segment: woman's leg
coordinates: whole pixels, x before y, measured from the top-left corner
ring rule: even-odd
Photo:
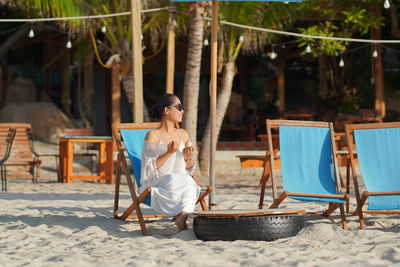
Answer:
[[[184,211],[177,215],[175,222],[175,224],[178,228],[180,233],[180,231],[188,230],[186,229],[188,228],[186,222],[186,221],[188,217],[188,213]]]

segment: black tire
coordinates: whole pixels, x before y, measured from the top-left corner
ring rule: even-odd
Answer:
[[[272,241],[280,238],[284,238],[294,236],[304,227],[304,216],[297,214],[291,214],[289,215],[270,215],[260,216],[217,218],[209,218],[202,216],[198,216],[194,218],[193,225],[194,231],[197,238],[205,241],[224,240],[222,241],[245,240],[249,240]]]

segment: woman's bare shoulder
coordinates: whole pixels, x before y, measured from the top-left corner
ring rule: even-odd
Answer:
[[[158,142],[159,142],[159,138],[157,133],[156,130],[151,130],[146,134],[145,141]]]
[[[180,128],[182,129],[179,129],[179,133],[181,137],[185,143],[190,139],[189,136],[188,132],[184,129]]]

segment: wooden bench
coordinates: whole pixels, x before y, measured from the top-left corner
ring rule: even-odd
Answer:
[[[16,133],[8,160],[4,163],[7,168],[7,178],[14,178],[18,177],[25,178],[32,178],[32,182],[36,182],[37,178],[41,176],[41,161],[38,154],[34,150],[33,142],[32,137],[32,129],[31,124],[27,123],[0,123],[0,142],[4,143],[8,133],[9,128],[16,128]]]

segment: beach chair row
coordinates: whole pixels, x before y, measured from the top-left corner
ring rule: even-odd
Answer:
[[[400,122],[356,124],[346,125],[347,151],[338,151],[332,123],[325,122],[282,120],[266,120],[268,146],[266,162],[260,184],[261,186],[259,208],[263,208],[265,189],[270,177],[272,184],[272,203],[268,208],[277,208],[288,197],[302,201],[328,202],[328,207],[322,215],[328,216],[338,208],[340,212],[342,227],[347,229],[345,208],[345,204],[349,210],[350,188],[350,175],[348,171],[345,185],[340,177],[338,157],[345,155],[349,161],[357,206],[353,214],[358,216],[360,228],[365,229],[364,213],[398,213],[400,208],[400,189],[399,168],[397,155],[400,150]],[[277,187],[278,180],[277,170],[279,168],[283,191],[278,192]],[[358,169],[365,188],[360,187],[358,177]],[[272,142],[272,135],[279,136],[279,142]],[[363,211],[364,205],[368,199],[368,211]],[[347,188],[343,193],[342,187]]]

